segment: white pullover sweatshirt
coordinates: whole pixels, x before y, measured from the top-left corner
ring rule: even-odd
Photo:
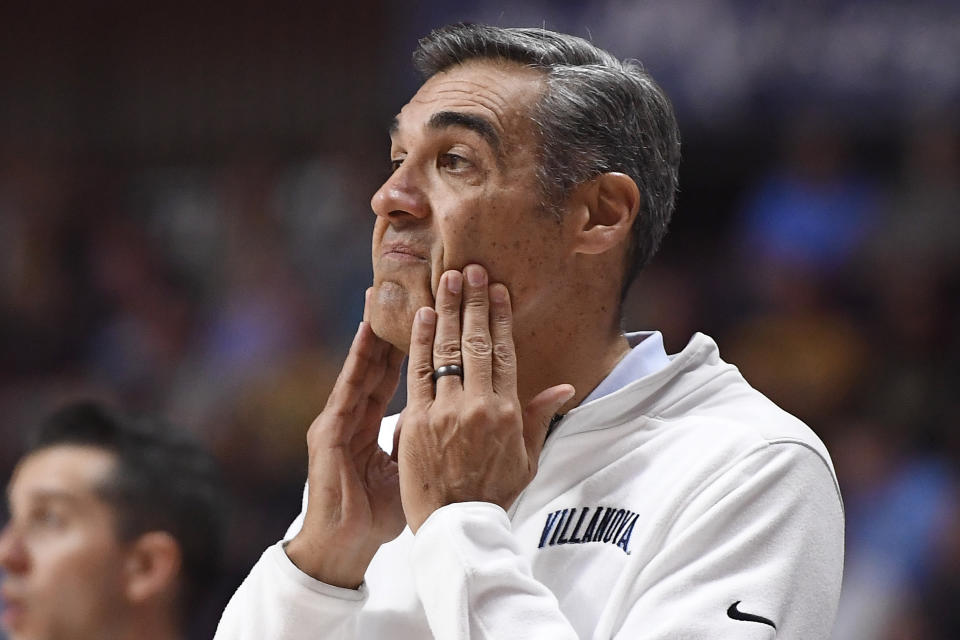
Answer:
[[[840,591],[843,557],[843,509],[833,467],[824,445],[809,428],[749,386],[734,366],[722,362],[712,339],[698,333],[665,367],[569,412],[546,441],[537,475],[508,512],[490,503],[453,503],[434,512],[414,536],[409,529],[378,550],[358,591],[329,586],[301,573],[286,556],[281,542],[267,549],[228,604],[217,631],[216,640],[373,639],[653,639],[828,639]],[[395,420],[386,418],[380,442],[390,442]],[[299,529],[303,513],[287,533],[287,540]]]

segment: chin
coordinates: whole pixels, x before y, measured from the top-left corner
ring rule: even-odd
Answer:
[[[410,337],[413,321],[417,310],[422,306],[432,306],[432,300],[421,304],[416,296],[412,296],[402,287],[393,282],[382,283],[375,288],[370,301],[369,320],[374,333],[379,337],[405,352],[409,352]]]
[[[410,328],[412,325],[412,319],[400,318],[392,314],[388,314],[373,312],[370,318],[371,327],[377,336],[401,350],[405,353],[409,353],[410,335]]]

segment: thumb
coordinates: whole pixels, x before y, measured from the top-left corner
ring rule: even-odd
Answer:
[[[574,387],[569,384],[561,384],[547,389],[541,392],[530,401],[524,411],[523,421],[524,425],[524,437],[529,459],[535,463],[539,459],[539,455],[544,445],[548,429],[553,417],[567,401],[573,398],[576,392]]]

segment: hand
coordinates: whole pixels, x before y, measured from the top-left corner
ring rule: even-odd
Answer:
[[[405,522],[400,500],[397,463],[379,447],[377,440],[382,417],[398,383],[403,353],[375,335],[366,319],[359,327],[342,370],[322,412],[310,426],[307,436],[309,460],[309,483],[308,504],[302,529],[286,546],[287,555],[301,570],[315,578],[332,585],[355,588],[360,584],[371,559],[382,544],[394,538],[402,531]]]
[[[488,286],[487,273],[480,265],[468,265],[463,272],[447,271],[442,275],[436,297],[436,310],[425,307],[418,310],[412,329],[407,379],[408,396],[399,443],[400,487],[403,509],[409,526],[415,533],[430,514],[439,507],[456,502],[487,501],[507,509],[534,477],[551,418],[575,393],[572,385],[558,385],[542,391],[522,409],[517,394],[517,365],[512,333],[512,313],[508,289],[499,283]],[[441,376],[434,385],[432,374],[438,366],[461,363],[465,376]]]

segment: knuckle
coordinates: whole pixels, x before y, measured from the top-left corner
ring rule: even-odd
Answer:
[[[463,304],[473,310],[486,310],[488,306],[488,302],[486,297],[483,292],[477,291],[472,293],[468,294]]]
[[[430,363],[424,362],[420,362],[413,366],[413,372],[416,377],[421,378],[428,377],[432,376],[433,369]]]
[[[498,342],[493,347],[493,357],[499,362],[506,364],[512,363],[513,357],[513,345],[508,343]]]
[[[322,427],[319,426],[317,421],[315,420],[308,429],[306,435],[306,439],[308,448],[316,444],[316,442],[320,436],[319,432]]]
[[[324,410],[311,424],[306,433],[306,439],[308,450],[313,450],[321,446],[323,442],[329,439],[331,434],[330,422],[331,412]],[[336,414],[333,417],[335,421],[343,418]]]
[[[503,422],[514,421],[518,415],[517,407],[512,403],[504,401],[497,403],[495,409],[497,420]]]
[[[463,337],[463,346],[464,350],[475,356],[488,356],[492,351],[492,346],[489,339],[484,335],[480,333],[471,333]]]
[[[453,340],[442,340],[442,341],[435,343],[433,350],[434,359],[440,361],[457,359],[460,355],[460,344]]]
[[[464,418],[469,422],[489,422],[492,416],[489,404],[487,403],[473,403],[464,409]]]
[[[510,335],[512,332],[512,320],[508,314],[498,313],[492,319],[492,325],[501,333],[505,335]]]
[[[433,424],[446,425],[452,424],[456,422],[458,418],[458,413],[454,407],[446,405],[439,405],[435,404],[429,409],[430,417],[429,422]]]
[[[460,310],[460,302],[457,297],[452,294],[448,294],[441,297],[439,301],[440,312],[441,311],[448,314],[459,314]]]

